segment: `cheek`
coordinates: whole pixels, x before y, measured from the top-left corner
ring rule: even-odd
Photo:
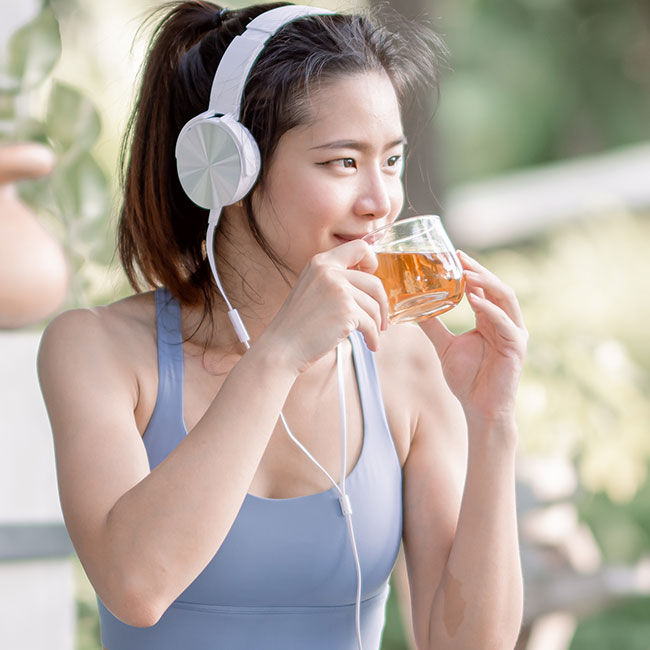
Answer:
[[[395,217],[401,212],[404,202],[405,192],[402,178],[401,176],[396,178],[394,184],[391,185],[389,192],[390,199],[393,213]]]

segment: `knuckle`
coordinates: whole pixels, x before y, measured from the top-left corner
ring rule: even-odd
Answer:
[[[370,245],[365,240],[361,239],[357,239],[356,238],[355,243],[361,250],[372,251],[372,249]]]
[[[309,263],[309,266],[315,269],[319,269],[323,267],[324,265],[323,255],[322,253],[318,253],[312,257]]]
[[[340,287],[340,283],[338,280],[338,275],[332,267],[321,262],[317,262],[314,268],[314,273],[319,282],[327,286]]]
[[[373,288],[377,293],[381,295],[381,294],[385,293],[384,285],[379,277],[373,275],[372,277],[371,275],[371,282],[373,286]]]

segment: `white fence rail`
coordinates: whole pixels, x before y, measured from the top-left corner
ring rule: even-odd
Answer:
[[[620,209],[639,210],[650,208],[650,143],[613,151],[599,155],[536,168],[489,180],[459,186],[448,194],[445,201],[445,224],[452,240],[458,246],[479,249],[505,245],[528,239],[554,226],[576,218],[605,213]]]

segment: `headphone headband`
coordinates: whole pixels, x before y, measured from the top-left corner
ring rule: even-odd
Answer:
[[[227,48],[222,57],[213,81],[208,110],[209,114],[230,114],[238,121],[240,116],[243,90],[251,70],[267,41],[284,25],[303,16],[332,14],[330,10],[298,5],[289,5],[266,11],[252,20],[241,35],[236,36]]]
[[[243,33],[235,37],[223,54],[212,83],[209,106],[206,111],[188,121],[179,133],[175,150],[179,179],[184,190],[194,203],[211,211],[210,220],[216,223],[222,207],[236,203],[250,191],[259,175],[261,162],[259,148],[252,135],[239,121],[243,91],[251,70],[268,40],[285,24],[303,16],[334,13],[328,10],[298,5],[288,5],[266,11],[250,21]]]

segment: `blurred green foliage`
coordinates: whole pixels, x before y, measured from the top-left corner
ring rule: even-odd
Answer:
[[[437,116],[440,141],[440,172],[444,186],[517,168],[604,150],[650,138],[650,3],[645,0],[432,0],[432,14],[439,17],[432,25],[443,34],[451,53],[451,71],[443,75],[440,110]]]
[[[650,610],[650,597],[627,600],[613,608],[597,616],[591,617],[582,622],[575,634],[571,644],[569,650],[648,650],[650,646],[650,620],[648,614]]]
[[[571,461],[578,470],[580,486],[576,500],[580,517],[590,526],[606,564],[632,564],[650,556],[650,401],[650,349],[646,327],[650,319],[650,299],[643,279],[650,277],[650,257],[646,254],[650,235],[650,214],[633,214],[622,210],[569,223],[532,242],[476,253],[477,258],[516,290],[531,337],[517,404],[521,452],[533,455],[560,456]],[[631,599],[610,612],[580,622],[570,650],[649,649],[648,599]],[[463,331],[472,326],[472,312],[465,302],[442,318],[452,330]]]
[[[38,16],[11,35],[6,51],[3,55],[4,60],[0,70],[0,93],[18,94],[34,88],[43,81],[52,70],[58,60],[61,50],[61,41],[58,22],[53,10],[46,5]]]
[[[392,580],[391,583],[391,590],[387,604],[386,611],[386,619],[384,631],[382,638],[381,650],[410,650],[406,637],[397,598],[396,588]]]
[[[108,219],[111,208],[110,183],[108,176],[95,159],[92,150],[101,132],[101,120],[94,103],[79,90],[49,77],[61,53],[61,40],[58,20],[49,4],[44,4],[40,13],[10,37],[0,68],[0,118],[2,122],[1,141],[37,141],[49,146],[55,151],[57,163],[51,176],[40,180],[22,182],[20,189],[21,196],[60,237],[73,272],[69,305],[92,304],[103,297],[98,289],[107,273],[114,249],[114,238],[108,231]]]
[[[650,402],[646,399],[650,388],[650,350],[647,344],[647,324],[650,320],[650,301],[639,279],[650,276],[650,259],[647,255],[647,243],[650,239],[650,217],[621,211],[575,222],[559,228],[533,242],[477,253],[481,261],[514,288],[519,298],[530,334],[529,348],[518,399],[518,420],[521,427],[521,452],[537,455],[559,455],[574,462],[578,470],[582,486],[592,494],[602,491],[615,504],[629,501],[645,483],[650,456]],[[454,329],[471,327],[471,311],[466,307],[450,312],[445,318]]]
[[[102,650],[102,645],[100,639],[100,629],[96,598],[95,593],[88,579],[80,562],[76,558],[75,565],[75,572],[77,588],[77,607],[76,650]]]

